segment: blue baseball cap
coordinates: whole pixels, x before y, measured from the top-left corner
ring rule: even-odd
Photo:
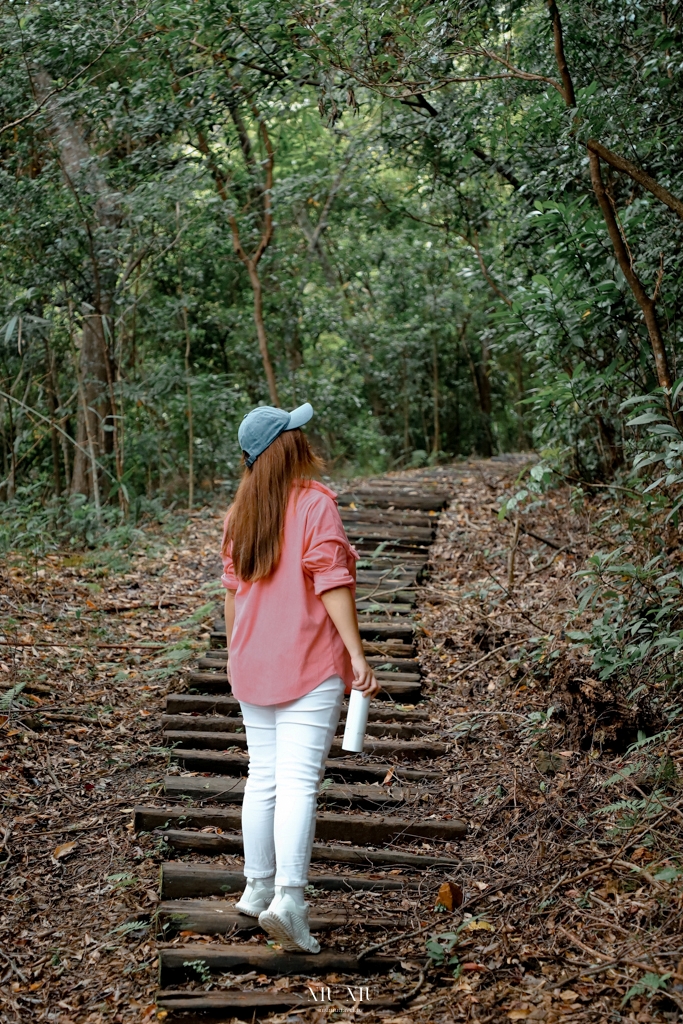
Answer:
[[[258,456],[270,446],[276,438],[285,431],[299,428],[308,422],[313,416],[313,407],[307,402],[289,413],[282,409],[269,406],[257,407],[245,415],[238,431],[238,440],[245,457],[246,466],[251,467]]]

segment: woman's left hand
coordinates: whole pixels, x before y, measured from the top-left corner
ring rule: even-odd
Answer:
[[[368,663],[364,655],[358,655],[351,658],[352,666],[354,674],[354,680],[351,687],[361,691],[365,697],[371,698],[377,695],[381,688],[376,678],[373,670]]]

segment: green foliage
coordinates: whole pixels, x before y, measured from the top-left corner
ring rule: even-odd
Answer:
[[[134,544],[136,523],[171,503],[193,504],[232,492],[240,472],[236,430],[246,410],[271,398],[254,318],[261,302],[267,353],[285,407],[310,399],[317,413],[309,431],[335,475],[434,464],[453,456],[535,448],[539,453],[500,513],[524,516],[558,479],[574,482],[577,505],[597,487],[617,486],[610,541],[584,572],[583,623],[569,637],[589,651],[600,678],[619,682],[628,699],[653,698],[670,717],[683,641],[683,571],[676,553],[683,492],[683,380],[664,383],[663,359],[676,377],[683,319],[683,224],[675,212],[629,174],[602,163],[602,174],[628,253],[629,267],[619,263],[590,179],[587,145],[590,138],[643,170],[677,198],[683,196],[683,141],[678,114],[683,73],[683,14],[679,5],[644,5],[632,0],[562,3],[563,36],[574,101],[559,73],[547,6],[522,0],[511,7],[441,0],[435,4],[273,2],[101,3],[65,0],[2,10],[3,91],[0,97],[0,473],[0,546],[40,551],[64,544],[101,550]],[[652,301],[664,347],[655,360],[654,333],[627,278],[633,272]],[[622,516],[617,499],[625,488],[634,510]]]
[[[620,1007],[623,1008],[634,996],[646,994],[650,996],[666,988],[670,973],[657,974],[651,972],[643,975],[642,978],[628,989],[621,1002]]]

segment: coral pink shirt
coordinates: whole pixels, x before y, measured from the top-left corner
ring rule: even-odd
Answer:
[[[270,705],[288,702],[308,693],[330,676],[340,675],[349,693],[353,679],[350,657],[320,598],[325,591],[344,586],[355,592],[355,562],[358,556],[346,537],[333,492],[317,481],[304,481],[292,487],[286,514],[281,558],[276,569],[268,578],[246,583],[236,577],[230,551],[223,557],[224,571],[222,582],[226,589],[235,591],[235,620],[230,646],[230,661],[233,694],[241,701],[258,705]]]

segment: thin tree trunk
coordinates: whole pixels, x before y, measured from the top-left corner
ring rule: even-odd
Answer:
[[[433,447],[433,453],[436,458],[441,449],[440,405],[439,384],[438,349],[435,335],[432,335],[432,368],[433,390],[433,428],[434,432]]]
[[[192,511],[194,503],[194,439],[192,394],[190,374],[191,337],[188,324],[187,309],[183,298],[182,314],[185,333],[185,350],[184,359],[187,405],[188,431],[188,471],[189,475],[188,486],[188,511]]]
[[[648,331],[659,385],[670,392],[672,381],[668,358],[657,315],[655,299],[649,296],[633,268],[632,260],[619,227],[612,202],[605,189],[602,178],[600,160],[601,156],[620,170],[625,171],[677,213],[683,216],[683,204],[656,182],[633,165],[612,153],[595,140],[590,140],[587,145],[592,185],[606,225],[618,263],[635,298],[641,308]],[[561,22],[555,0],[547,0],[553,23],[557,64],[563,81],[566,107],[575,107],[576,103],[572,81],[564,54]],[[679,427],[683,426],[683,418],[674,416],[671,406],[670,394],[666,397],[670,417]]]
[[[54,380],[55,373],[54,364],[54,358],[50,350],[48,339],[46,334],[44,340],[46,371],[47,394],[51,435],[51,446],[53,466],[54,492],[55,496],[59,497],[61,493],[61,481],[58,433],[55,424],[55,418],[57,407]]]
[[[488,373],[488,349],[485,342],[482,342],[481,360],[480,365],[476,367],[466,340],[464,327],[459,336],[469,363],[478,398],[484,429],[484,442],[482,454],[489,458],[492,453],[492,437],[490,424],[491,406],[490,380]]]
[[[16,465],[14,435],[15,433],[14,420],[12,412],[12,403],[8,401],[9,433],[8,444],[9,468],[9,472],[7,484],[7,500],[10,501],[14,499],[16,492]]]
[[[77,449],[74,464],[74,477],[78,473],[83,473],[83,487],[77,493],[89,494],[88,481],[92,493],[98,520],[101,518],[101,503],[95,442],[95,428],[96,424],[93,420],[93,413],[89,406],[82,373],[76,357],[76,370],[79,394],[79,405],[82,412],[82,417],[79,423],[79,435],[82,429],[87,447],[89,462],[89,482],[86,473],[81,470],[80,464],[83,460],[82,444],[80,445],[80,438],[76,438],[81,447]],[[78,458],[79,453],[81,457],[80,463]]]
[[[599,156],[596,152],[589,150],[591,177],[594,191],[602,212],[619,265],[641,309],[649,334],[659,385],[669,390],[673,387],[667,354],[658,320],[655,301],[648,294],[632,266],[631,260],[617,222],[612,203],[606,192],[602,179]]]
[[[402,354],[402,377],[403,407],[403,428],[404,442],[403,447],[405,456],[409,452],[411,447],[410,440],[410,409],[407,385],[407,370],[405,353]]]
[[[263,313],[262,285],[258,273],[258,265],[273,236],[273,225],[271,192],[273,184],[274,152],[266,127],[256,108],[252,106],[252,112],[256,120],[266,154],[264,164],[264,183],[259,192],[263,208],[263,218],[260,238],[256,249],[249,255],[242,245],[238,223],[234,213],[229,218],[231,227],[234,251],[247,270],[253,294],[253,313],[259,347],[272,405],[280,406],[275,374],[269,352]],[[228,183],[217,164],[204,134],[199,131],[198,136],[199,149],[206,157],[219,195],[224,202],[228,200]],[[233,107],[230,111],[238,130],[238,135],[248,173],[252,172],[254,164],[250,143],[237,108]]]
[[[82,342],[77,357],[79,380],[79,401],[77,439],[80,447],[76,449],[70,487],[72,493],[81,493],[94,498],[96,506],[100,505],[100,482],[92,472],[99,454],[112,449],[114,440],[103,427],[107,419],[115,413],[107,394],[110,372],[103,318],[108,316],[111,309],[116,270],[113,259],[114,244],[111,238],[98,239],[92,230],[93,224],[89,214],[81,202],[81,191],[95,197],[93,216],[100,233],[108,236],[118,229],[122,218],[119,196],[111,189],[86,141],[82,129],[73,119],[62,97],[54,93],[54,84],[46,71],[39,70],[32,79],[37,98],[42,101],[49,116],[49,135],[54,144],[64,179],[76,202],[89,243],[92,276],[90,301],[83,317]]]
[[[552,24],[555,56],[562,83],[566,107],[576,107],[576,101],[573,83],[564,52],[563,35],[560,16],[556,0],[546,0]]]
[[[248,272],[253,294],[253,315],[257,333],[259,348],[268,385],[271,404],[279,408],[280,404],[276,379],[268,348],[267,336],[263,317],[262,290],[261,282],[258,273],[257,265],[251,258],[244,261]]]

